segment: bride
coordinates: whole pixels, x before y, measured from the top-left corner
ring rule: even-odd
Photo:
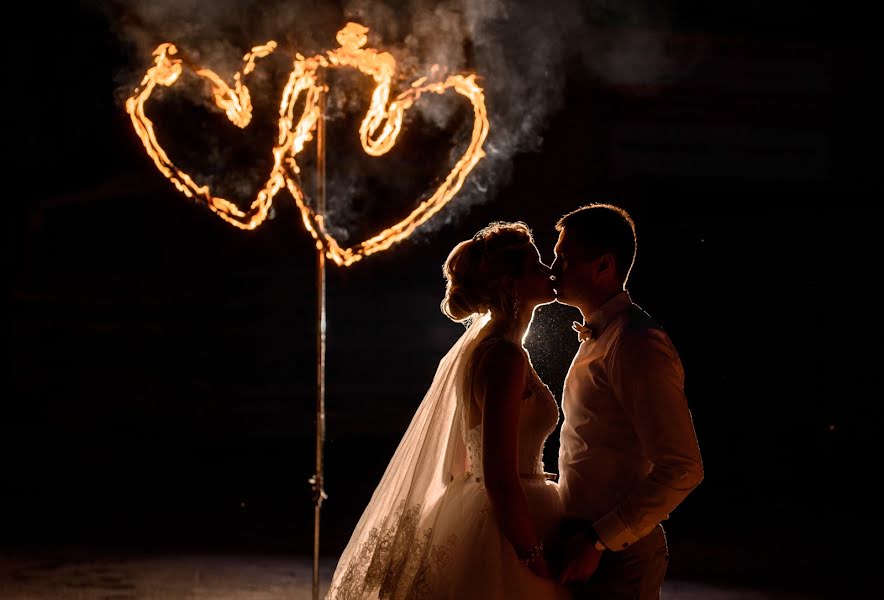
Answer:
[[[554,582],[545,555],[545,543],[554,538],[562,513],[557,486],[543,470],[543,445],[559,421],[558,405],[534,370],[522,344],[536,307],[554,300],[550,269],[542,263],[529,228],[523,223],[496,222],[454,247],[442,268],[448,285],[441,309],[450,318],[469,327],[441,361],[432,382],[337,564],[326,600],[375,599],[566,599],[568,591]]]

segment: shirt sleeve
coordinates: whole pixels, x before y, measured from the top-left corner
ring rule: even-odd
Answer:
[[[684,371],[676,350],[666,334],[661,329],[627,331],[613,348],[609,361],[610,385],[632,424],[645,455],[652,463],[651,471],[640,484],[607,514],[594,523],[594,528],[607,548],[618,552],[639,540],[669,515],[703,479],[702,461],[690,411],[684,391]]]

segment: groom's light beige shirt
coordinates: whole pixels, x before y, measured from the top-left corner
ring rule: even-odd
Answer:
[[[591,520],[601,540],[610,550],[621,550],[645,536],[672,511],[704,478],[701,457],[684,390],[684,371],[677,352],[666,333],[643,311],[633,303],[625,291],[610,300],[588,318],[585,324],[592,330],[592,338],[582,342],[567,375],[563,395],[564,420],[561,433],[559,459],[560,487],[566,514]]]

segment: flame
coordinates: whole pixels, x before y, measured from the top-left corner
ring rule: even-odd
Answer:
[[[482,147],[488,133],[489,125],[483,91],[476,82],[476,75],[451,75],[440,81],[427,83],[428,77],[421,77],[390,102],[391,83],[395,75],[396,61],[391,54],[366,47],[368,28],[352,21],[337,33],[339,48],[307,58],[297,53],[283,93],[279,110],[279,131],[273,151],[274,163],[268,178],[248,209],[244,211],[228,200],[213,195],[208,186],[198,184],[171,161],[157,141],[153,123],[145,114],[144,106],[157,85],[169,87],[177,83],[186,62],[177,56],[177,48],[171,43],[161,44],[154,52],[154,66],[148,69],[140,85],[125,104],[135,130],[158,169],[187,197],[199,199],[231,225],[247,230],[255,229],[265,221],[274,197],[284,186],[295,200],[305,227],[328,258],[340,266],[348,266],[371,254],[385,250],[409,236],[419,226],[435,214],[457,194],[468,174],[485,155]],[[449,89],[466,97],[473,104],[474,120],[471,141],[463,154],[434,193],[397,224],[350,248],[344,248],[327,232],[324,215],[315,213],[306,202],[296,176],[301,171],[295,159],[313,137],[320,116],[319,99],[329,88],[319,83],[319,69],[354,67],[376,82],[367,113],[359,129],[362,148],[371,156],[381,156],[393,147],[400,132],[405,112],[425,93],[445,94]],[[211,70],[202,68],[192,69],[196,75],[210,82],[215,102],[233,124],[244,129],[251,121],[252,109],[249,91],[243,80],[255,67],[255,61],[272,53],[277,43],[271,41],[246,53],[242,71],[235,74],[233,89]],[[303,94],[301,114],[295,114],[295,106]]]

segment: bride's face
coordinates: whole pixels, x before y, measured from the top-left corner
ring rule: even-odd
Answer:
[[[555,298],[555,292],[553,288],[552,271],[542,262],[538,249],[532,244],[525,254],[525,262],[521,276],[515,280],[515,290],[521,303],[532,308],[538,305],[552,302]]]

